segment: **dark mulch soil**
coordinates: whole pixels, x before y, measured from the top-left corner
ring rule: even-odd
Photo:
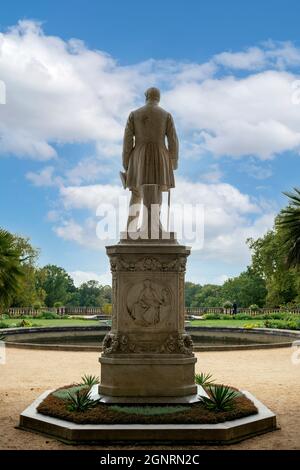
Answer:
[[[68,411],[66,401],[49,394],[37,408],[38,412],[42,414],[66,420],[80,424],[213,424],[236,419],[252,415],[257,413],[257,409],[251,400],[242,394],[234,400],[234,409],[224,412],[216,412],[208,410],[200,403],[196,403],[191,405],[179,405],[185,408],[183,411],[179,411],[156,415],[149,415],[133,413],[128,413],[128,405],[126,405],[127,412],[117,411],[113,405],[103,404],[100,403],[94,407],[84,412],[80,412]],[[70,387],[61,387],[61,389]],[[160,409],[163,406],[159,405]]]

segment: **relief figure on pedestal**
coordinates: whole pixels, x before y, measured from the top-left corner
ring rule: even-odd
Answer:
[[[134,320],[135,324],[142,326],[155,326],[167,317],[170,311],[171,301],[169,289],[163,288],[160,293],[153,283],[147,278],[142,284],[141,288],[133,301],[127,306],[130,317]]]

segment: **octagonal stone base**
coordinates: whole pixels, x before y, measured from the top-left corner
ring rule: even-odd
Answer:
[[[27,408],[20,416],[19,429],[30,431],[53,437],[68,444],[93,444],[117,442],[124,443],[175,443],[211,444],[218,445],[231,444],[264,433],[277,430],[276,416],[265,406],[247,391],[242,391],[249,399],[253,401],[258,410],[258,414],[243,418],[216,424],[161,424],[153,425],[129,424],[123,425],[119,424],[107,425],[76,424],[71,422],[46,416],[37,412],[37,407],[51,391],[46,391]]]

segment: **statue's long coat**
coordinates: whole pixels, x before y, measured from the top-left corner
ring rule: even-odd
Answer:
[[[178,152],[178,141],[174,124],[171,114],[166,111],[155,103],[147,103],[146,105],[130,113],[125,129],[123,145],[123,167],[127,170],[126,185],[129,189],[138,188],[144,184],[155,184],[160,185],[162,190],[165,191],[175,186],[174,179],[173,168],[177,168]]]

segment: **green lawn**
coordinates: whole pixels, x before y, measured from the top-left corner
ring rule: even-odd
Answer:
[[[71,319],[53,319],[49,320],[45,319],[30,319],[26,319],[34,326],[48,327],[67,326],[94,326],[107,325],[107,323],[103,321],[95,320]],[[246,325],[253,324],[258,325],[264,327],[264,320],[237,320],[229,319],[227,320],[194,320],[188,323],[189,326],[219,327],[243,327]],[[15,327],[20,323],[21,319],[0,319],[0,328],[1,326],[1,322],[7,324],[11,327]]]
[[[194,326],[215,327],[243,327],[246,325],[253,324],[258,325],[262,327],[264,326],[264,320],[256,320],[254,317],[253,320],[235,320],[231,319],[225,320],[192,320],[189,324],[189,326]]]
[[[26,319],[34,326],[49,327],[66,326],[99,326],[105,324],[105,323],[98,320],[94,320],[72,319],[53,319],[49,320],[45,319],[36,319]],[[11,327],[16,326],[20,323],[21,319],[0,319],[0,327],[2,322],[9,325]]]

